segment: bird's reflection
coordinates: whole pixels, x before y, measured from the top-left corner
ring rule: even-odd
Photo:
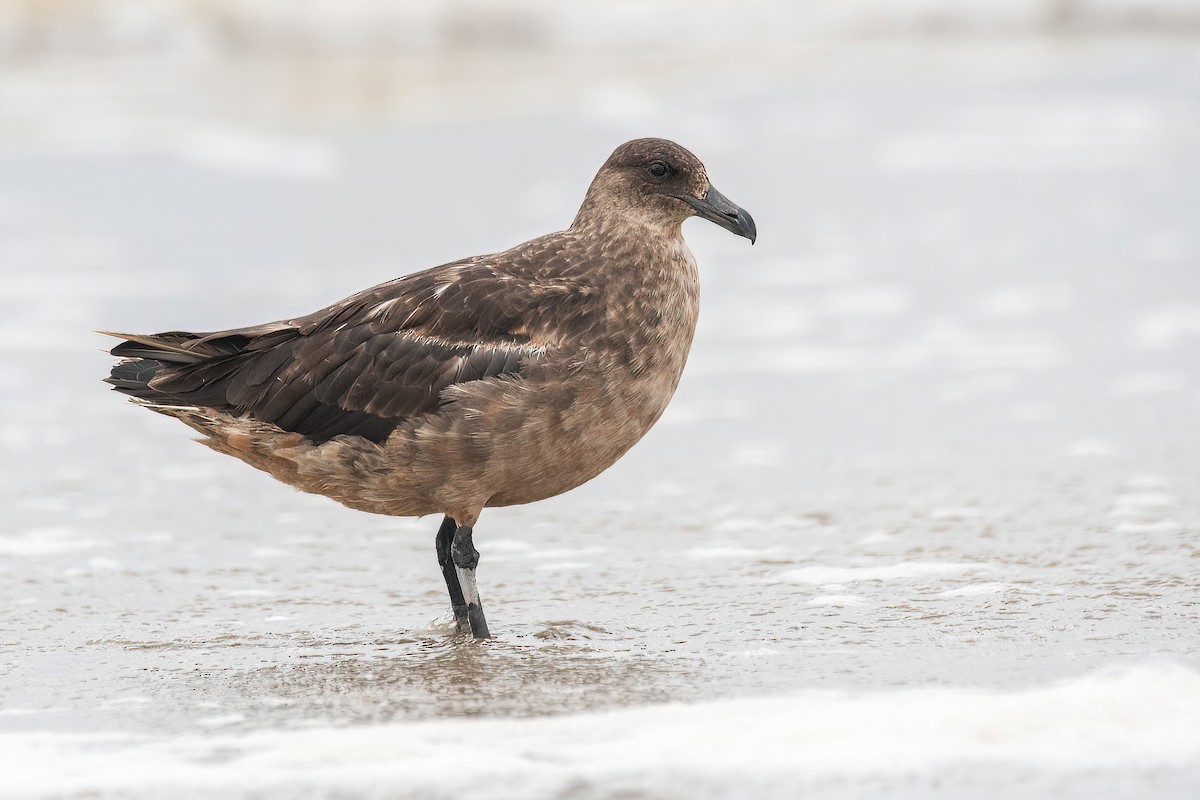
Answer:
[[[229,676],[223,706],[237,706],[249,725],[274,725],[324,720],[344,723],[490,715],[530,716],[590,710],[682,699],[694,684],[688,665],[634,654],[588,640],[607,632],[568,621],[546,624],[538,630],[512,640],[479,641],[455,635],[373,642],[370,651],[358,646],[355,653],[337,653],[337,644],[331,642],[324,653]]]

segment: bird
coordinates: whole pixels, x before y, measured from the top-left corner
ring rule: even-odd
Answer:
[[[459,634],[480,639],[491,637],[476,579],[479,556],[472,535],[484,508],[532,503],[576,488],[615,464],[660,418],[678,385],[691,347],[699,313],[699,277],[696,260],[682,237],[682,223],[695,215],[755,243],[758,234],[752,217],[713,187],[703,163],[684,147],[665,139],[643,138],[621,144],[598,169],[570,226],[498,253],[467,258],[383,282],[302,317],[208,333],[174,331],[145,335],[99,332],[123,340],[109,351],[120,358],[104,381],[142,407],[176,418],[201,434],[200,442],[300,490],[325,496],[356,510],[390,516],[442,515],[434,545]]]

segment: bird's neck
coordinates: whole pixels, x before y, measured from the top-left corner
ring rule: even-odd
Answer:
[[[607,206],[589,196],[585,200],[569,229],[585,236],[592,236],[601,239],[624,240],[628,239],[644,241],[651,238],[678,239],[682,241],[681,225],[683,220],[648,208],[629,208],[616,205]]]
[[[658,295],[663,292],[669,295],[682,291],[689,295],[698,285],[698,275],[694,258],[682,236],[681,223],[666,223],[649,218],[641,218],[624,214],[591,216],[571,229],[579,246],[593,258],[587,260],[592,270],[599,270],[597,282],[616,292],[634,292],[640,295]]]
[[[699,307],[699,277],[695,261],[678,228],[670,234],[637,224],[596,224],[590,219],[589,224],[574,230],[577,245],[589,255],[589,281],[603,298],[605,322],[592,334],[596,337],[593,346],[613,355],[615,363],[623,363],[636,374],[658,373],[669,383],[672,391],[686,360],[697,322]]]

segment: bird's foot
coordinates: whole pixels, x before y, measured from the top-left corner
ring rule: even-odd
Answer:
[[[464,633],[468,631],[476,638],[490,638],[490,633],[487,625],[478,591],[475,574],[479,559],[479,552],[473,547],[472,528],[468,526],[461,526],[455,531],[451,545],[451,555],[465,604],[466,625],[464,626],[456,606],[455,611],[460,631]]]
[[[463,591],[464,598],[466,602],[462,609],[464,616],[460,616],[460,607],[454,607],[459,632],[472,634],[476,638],[491,638],[484,614],[476,583],[474,569],[457,568],[458,578]]]
[[[478,639],[482,639],[491,638],[489,629],[482,608],[479,604],[475,603],[469,605],[467,609],[469,628],[472,635]]]
[[[455,619],[457,632],[462,634],[471,633],[471,628],[468,615],[468,605],[464,602],[462,603],[452,603],[452,609]]]

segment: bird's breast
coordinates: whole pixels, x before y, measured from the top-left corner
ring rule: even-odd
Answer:
[[[474,440],[487,443],[490,454],[461,465],[465,474],[477,470],[490,506],[530,502],[567,491],[601,473],[640,440],[666,409],[684,369],[698,318],[699,288],[695,263],[684,249],[667,261],[631,263],[605,283],[595,282],[603,310],[585,332],[552,348],[518,379],[478,388],[490,396],[468,404],[476,412],[463,425],[478,433]]]
[[[613,382],[625,397],[628,412],[641,420],[647,429],[661,415],[679,382],[693,339],[699,314],[699,280],[695,260],[680,239],[656,258],[627,271],[609,292],[605,336],[599,349],[613,373]]]

